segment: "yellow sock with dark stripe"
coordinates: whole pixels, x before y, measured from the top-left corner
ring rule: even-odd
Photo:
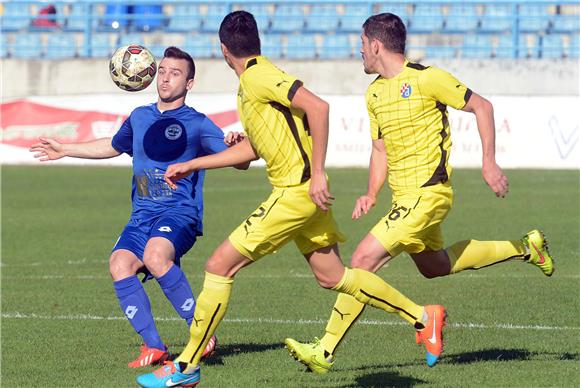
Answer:
[[[360,302],[390,312],[396,313],[412,324],[419,325],[417,328],[423,328],[422,320],[424,310],[423,306],[419,306],[392,287],[379,277],[373,273],[360,269],[353,269],[345,268],[345,272],[341,280],[333,289],[337,291],[351,295]]]
[[[190,327],[190,339],[183,352],[176,358],[175,362],[184,362],[193,366],[197,365],[206,346],[217,327],[225,314],[231,293],[233,278],[224,277],[206,272],[202,291],[197,300],[193,321]]]
[[[338,346],[350,328],[364,310],[365,304],[360,302],[352,296],[341,292],[338,296],[329,320],[325,330],[325,334],[321,340],[321,344],[324,349],[331,354],[334,354],[335,350]]]
[[[446,249],[451,265],[451,273],[456,273],[466,269],[478,269],[513,259],[517,259],[524,260],[526,253],[526,249],[521,241],[486,241],[468,240],[458,242],[454,244]]]

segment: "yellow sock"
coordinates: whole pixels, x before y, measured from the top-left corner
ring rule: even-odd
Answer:
[[[345,272],[341,280],[333,289],[340,292],[348,294],[355,297],[359,302],[370,305],[388,312],[394,312],[418,328],[423,328],[422,320],[424,310],[423,306],[419,306],[389,285],[382,279],[373,273],[360,269],[353,269],[345,268]]]
[[[446,249],[451,265],[451,273],[456,273],[466,269],[478,269],[509,260],[514,259],[524,259],[526,254],[526,250],[522,242],[518,241],[486,241],[469,240],[457,242]]]
[[[206,272],[202,291],[198,298],[193,321],[190,327],[190,338],[188,343],[182,353],[177,357],[175,361],[180,362],[185,362],[193,366],[199,363],[202,353],[218,325],[225,314],[230,297],[233,279],[213,274]]]
[[[344,293],[340,293],[337,299],[325,330],[325,334],[321,340],[321,344],[326,351],[333,354],[345,335],[364,310],[365,304],[360,302],[350,295]]]

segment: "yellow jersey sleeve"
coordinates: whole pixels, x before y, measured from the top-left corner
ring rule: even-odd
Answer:
[[[431,67],[421,75],[425,77],[424,84],[427,88],[426,92],[437,101],[459,110],[465,106],[471,96],[472,91],[452,75],[445,71],[435,67]]]
[[[371,137],[373,141],[378,139],[382,137],[380,131],[379,125],[372,103],[372,91],[370,87],[365,96],[368,114],[369,115],[370,127]]]
[[[257,100],[264,103],[277,102],[287,107],[290,107],[295,94],[299,88],[304,84],[295,77],[288,74],[273,66],[268,71],[262,72],[251,78],[251,84],[247,82],[246,90],[254,95]]]

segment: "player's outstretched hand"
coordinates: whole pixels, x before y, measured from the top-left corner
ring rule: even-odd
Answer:
[[[190,175],[195,169],[191,164],[192,160],[191,161],[173,164],[168,167],[164,175],[164,179],[171,189],[175,190],[177,187],[176,183],[177,181]]]
[[[245,139],[245,134],[240,132],[230,131],[224,138],[224,143],[229,147],[230,147],[240,142]]]
[[[40,137],[38,142],[32,145],[29,149],[29,151],[34,153],[34,157],[39,159],[41,162],[52,160],[56,160],[66,156],[63,145],[57,141],[51,138]]]
[[[504,198],[507,194],[509,190],[509,185],[508,178],[504,174],[501,168],[495,162],[493,163],[484,164],[482,170],[482,174],[485,181],[498,197]]]
[[[355,204],[352,214],[352,219],[355,220],[359,218],[363,215],[366,215],[370,209],[374,206],[376,202],[376,198],[368,195],[363,195],[358,198]]]
[[[319,174],[317,175],[312,175],[310,183],[309,194],[313,202],[321,209],[325,211],[332,205],[333,197],[328,190],[328,187],[326,177],[324,174]]]

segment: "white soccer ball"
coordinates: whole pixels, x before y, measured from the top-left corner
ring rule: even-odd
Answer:
[[[113,81],[119,88],[128,91],[139,91],[144,89],[150,85],[154,79],[157,69],[155,58],[148,49],[141,45],[131,44],[117,49],[111,58],[110,63],[110,74]]]

